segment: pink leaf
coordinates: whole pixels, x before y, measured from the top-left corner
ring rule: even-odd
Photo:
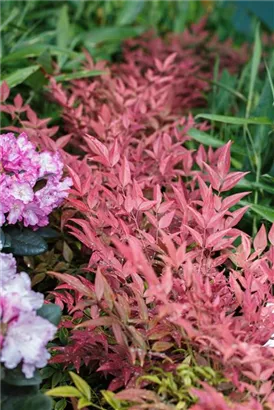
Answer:
[[[81,182],[79,176],[77,174],[72,168],[67,165],[67,168],[72,179],[74,185],[76,189],[80,192],[81,192]]]
[[[205,222],[203,217],[198,211],[193,208],[189,206],[188,205],[188,209],[198,225],[199,226],[203,228],[205,228]]]
[[[119,179],[121,183],[124,188],[129,184],[131,183],[131,173],[129,163],[126,157],[123,158],[125,159],[123,159],[119,174]]]
[[[220,192],[224,192],[229,190],[235,186],[243,177],[249,173],[250,172],[232,172],[234,173],[230,173],[225,179],[221,187]]]
[[[221,183],[219,175],[207,164],[205,163],[203,163],[208,173],[210,182],[212,186],[215,190],[219,191]]]
[[[196,231],[188,226],[186,224],[185,226],[189,231],[198,244],[202,247],[203,245],[203,240],[201,234]]]
[[[161,229],[168,228],[170,225],[174,216],[175,212],[175,210],[164,215],[159,221],[159,228]]]
[[[223,210],[227,210],[231,207],[236,204],[245,196],[251,193],[250,191],[248,192],[244,192],[232,195],[225,198],[222,202],[222,208]]]
[[[225,146],[221,148],[221,152],[218,159],[217,168],[220,175],[222,179],[225,179],[225,177],[228,173],[230,168],[230,153],[231,141],[229,141]]]
[[[0,102],[2,102],[7,101],[5,100],[9,97],[10,91],[10,90],[7,83],[4,81],[3,81],[0,87]]]
[[[268,237],[270,242],[274,247],[274,225],[273,223],[269,232]]]
[[[212,234],[207,238],[206,243],[206,247],[212,247],[217,244],[218,244],[218,241],[224,237],[230,230],[230,228]]]
[[[256,251],[263,252],[267,245],[267,239],[266,230],[264,225],[262,225],[260,229],[254,239],[253,243],[255,250]]]
[[[120,158],[119,146],[118,145],[117,139],[116,138],[112,147],[109,152],[109,157],[110,163],[112,167],[116,165],[119,162]]]
[[[101,300],[104,293],[104,279],[101,272],[99,268],[98,268],[96,273],[95,282],[95,293],[98,300],[99,301]]]

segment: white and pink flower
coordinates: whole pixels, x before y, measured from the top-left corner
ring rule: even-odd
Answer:
[[[0,135],[0,183],[1,197],[0,226],[6,223],[13,224],[19,221],[23,222],[24,226],[39,227],[44,226],[48,224],[48,216],[56,207],[60,206],[67,194],[72,182],[70,178],[66,178],[62,180],[63,172],[63,165],[59,153],[43,152],[36,151],[35,147],[28,139],[27,135],[23,133],[16,138],[13,133]],[[45,186],[39,188],[38,183],[43,178]]]
[[[53,338],[56,332],[57,328],[47,320],[37,315],[36,311],[43,305],[44,298],[42,294],[31,290],[31,280],[26,272],[16,273],[16,261],[12,255],[0,253],[0,270],[1,284],[0,307],[0,360],[6,368],[13,369],[22,363],[22,370],[27,378],[32,378],[35,368],[40,368],[45,366],[50,356],[46,348],[47,343]]]

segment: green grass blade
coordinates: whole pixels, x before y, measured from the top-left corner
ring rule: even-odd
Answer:
[[[70,28],[68,12],[68,5],[64,4],[66,5],[63,5],[60,11],[59,19],[58,20],[56,33],[57,39],[57,46],[61,48],[66,48],[69,43],[70,37]],[[58,64],[59,64],[61,68],[66,59],[66,56],[59,55],[58,58]]]
[[[188,135],[192,138],[198,142],[207,146],[210,146],[214,148],[218,148],[224,145],[225,143],[226,142],[220,140],[219,138],[211,136],[209,134],[194,128],[193,128],[188,131]],[[239,146],[234,143],[231,147],[231,151],[238,154],[245,155],[246,151]]]
[[[144,0],[139,0],[137,1],[128,1],[124,2],[124,6],[121,11],[118,15],[116,23],[119,26],[129,25],[129,24],[133,23],[138,15],[142,10],[144,6]]]
[[[262,48],[260,36],[260,26],[258,22],[256,29],[255,36],[255,42],[254,46],[252,59],[251,64],[251,73],[250,80],[248,97],[246,109],[246,118],[248,118],[249,117],[253,101],[254,90],[255,88],[256,78],[258,73],[261,57],[262,52]]]
[[[1,59],[1,64],[11,63],[21,59],[29,58],[38,57],[44,52],[48,51],[51,55],[61,56],[64,55],[68,56],[72,58],[79,56],[79,54],[70,50],[62,48],[55,46],[44,44],[34,44],[36,45],[26,46],[21,49],[22,50],[15,51],[11,54],[7,55]]]
[[[12,21],[18,16],[19,10],[20,9],[14,8],[13,8],[9,16],[4,20],[0,26],[0,32]]]
[[[249,205],[252,211],[256,213],[256,214],[260,216],[264,219],[272,223],[274,222],[274,212],[273,208],[256,204],[253,204],[246,201],[240,201],[240,204],[245,205]]]
[[[101,75],[106,73],[104,71],[96,70],[83,70],[73,73],[59,75],[54,77],[57,82],[69,81],[72,80],[96,76]]]
[[[7,81],[6,82],[10,88],[12,88],[22,83],[29,77],[34,73],[39,70],[40,66],[38,65],[33,65],[28,67],[16,70],[16,71],[9,75],[4,78],[3,77],[3,81]]]
[[[272,121],[267,118],[263,117],[240,118],[229,116],[221,115],[209,114],[205,114],[201,113],[203,114],[199,114],[194,118],[196,119],[200,118],[232,125],[245,125],[243,126],[255,124],[256,125],[273,125]]]

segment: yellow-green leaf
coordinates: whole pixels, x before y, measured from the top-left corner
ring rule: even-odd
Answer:
[[[45,394],[49,396],[60,397],[76,397],[80,398],[82,397],[82,393],[72,386],[60,386],[55,388],[54,388],[46,392]]]
[[[83,398],[80,398],[77,404],[77,407],[79,410],[87,406],[89,406],[93,404],[88,400],[87,399],[82,397]]]
[[[87,382],[84,380],[78,375],[73,372],[70,371],[69,374],[78,390],[89,400],[91,399],[91,389]]]

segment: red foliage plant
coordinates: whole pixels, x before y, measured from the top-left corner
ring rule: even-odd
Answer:
[[[164,134],[141,150],[142,140],[122,150],[117,140],[108,146],[89,136],[85,138],[90,151],[85,163],[77,167],[77,161],[69,171],[74,181],[74,188],[68,205],[78,211],[68,224],[71,232],[90,252],[90,260],[86,271],[91,280],[83,276],[74,277],[66,274],[51,273],[66,284],[58,287],[53,293],[58,304],[67,305],[73,321],[63,325],[72,328],[74,319],[80,321],[69,345],[58,349],[60,353],[53,358],[53,362],[74,363],[78,370],[81,363],[91,366],[98,371],[114,376],[110,389],[134,385],[137,376],[165,357],[174,358],[174,363],[183,358],[171,351],[190,343],[194,350],[216,362],[222,367],[225,374],[242,393],[248,390],[251,395],[262,395],[273,404],[271,377],[274,369],[273,349],[263,346],[274,331],[272,307],[266,304],[274,300],[271,293],[274,275],[274,227],[269,234],[270,247],[268,247],[266,230],[263,225],[252,243],[249,237],[235,227],[248,207],[231,210],[247,193],[224,196],[245,174],[240,172],[230,172],[230,143],[216,150],[200,148],[195,152],[185,149],[175,136]],[[153,156],[156,146],[161,159]],[[239,246],[234,245],[237,238],[241,238]],[[68,292],[75,289],[74,297]]]
[[[72,143],[79,145],[79,141],[83,142],[83,136],[87,133],[93,135],[104,141],[123,135],[123,139],[142,138],[145,133],[153,138],[154,133],[169,132],[176,126],[181,125],[181,115],[187,115],[192,108],[204,106],[206,102],[205,94],[210,88],[210,81],[213,76],[213,66],[218,54],[220,61],[220,68],[225,68],[234,73],[246,62],[248,57],[246,44],[238,50],[232,48],[229,40],[225,43],[210,35],[205,29],[206,19],[202,19],[198,24],[194,24],[190,30],[186,30],[180,35],[170,35],[166,40],[156,37],[153,33],[149,33],[140,38],[128,40],[124,45],[122,52],[122,63],[114,64],[109,68],[104,61],[94,64],[87,51],[85,68],[90,70],[95,69],[104,70],[105,73],[92,82],[88,79],[75,80],[66,88],[52,80],[51,87],[51,97],[63,107],[63,113],[64,125],[68,133],[73,134]]]
[[[198,74],[207,79],[211,70],[212,53],[196,53],[203,47],[211,47],[201,26],[166,43],[156,39],[141,42],[142,48],[136,50],[133,40],[125,46],[124,61],[93,81],[86,79],[74,81],[66,90],[52,80],[51,90],[53,98],[64,108],[64,119],[69,135],[54,142],[43,130],[40,140],[53,149],[64,146],[72,135],[71,143],[81,146],[86,155],[80,160],[63,152],[74,186],[62,217],[62,226],[66,225],[81,244],[89,260],[81,276],[50,272],[62,282],[51,294],[57,304],[66,309],[71,318],[63,321],[62,326],[72,329],[69,345],[54,348],[53,363],[73,364],[78,371],[83,364],[111,379],[109,389],[116,390],[126,386],[134,389],[138,377],[159,363],[167,369],[172,369],[184,359],[186,346],[190,347],[199,360],[206,360],[222,371],[240,394],[231,401],[247,403],[234,408],[261,409],[261,403],[274,407],[272,374],[274,370],[274,350],[264,345],[274,332],[271,286],[274,278],[274,228],[267,234],[263,225],[253,241],[236,227],[248,208],[237,204],[248,192],[226,195],[245,174],[241,172],[230,172],[230,142],[215,151],[201,146],[196,150],[190,149],[188,131],[196,125],[191,115],[180,116],[201,103],[208,86],[206,81],[198,79]],[[193,409],[226,409],[222,395],[206,385],[196,393],[200,401]],[[105,68],[104,63],[94,64],[87,53],[87,68]],[[32,127],[31,110],[26,108],[29,121],[23,126]],[[189,37],[194,41],[194,48],[189,47]],[[207,129],[207,124],[199,124],[200,129]],[[216,407],[210,407],[209,396]]]

